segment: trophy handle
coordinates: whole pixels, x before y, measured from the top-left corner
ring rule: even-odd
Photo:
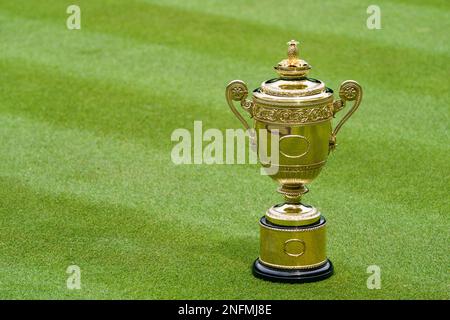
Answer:
[[[334,150],[336,146],[336,136],[342,126],[352,115],[356,111],[360,104],[362,99],[362,88],[356,81],[352,80],[347,80],[342,83],[340,87],[339,94],[341,100],[336,100],[333,104],[333,115],[334,115],[345,107],[345,103],[348,101],[354,101],[354,103],[350,110],[345,115],[340,121],[333,131],[331,135],[330,142],[330,151]]]
[[[233,101],[240,101],[241,107],[250,114],[251,117],[253,117],[253,102],[246,99],[248,94],[248,89],[246,85],[243,81],[239,80],[234,80],[229,83],[226,88],[226,98],[229,106],[231,110],[244,126],[246,130],[250,130],[250,126],[233,104]]]

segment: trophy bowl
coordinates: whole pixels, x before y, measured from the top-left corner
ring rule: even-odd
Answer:
[[[335,101],[332,89],[326,87],[322,81],[307,76],[311,66],[305,61],[298,57],[298,42],[292,39],[288,44],[288,57],[277,64],[274,68],[280,77],[265,81],[253,91],[252,100],[247,100],[248,88],[242,80],[231,81],[226,88],[226,97],[231,110],[249,132],[251,138],[257,149],[259,162],[266,170],[267,174],[279,184],[278,192],[284,195],[284,202],[270,207],[260,221],[260,256],[254,263],[253,272],[255,276],[274,281],[302,282],[315,281],[329,277],[333,272],[333,266],[326,256],[325,219],[315,207],[301,203],[301,198],[308,190],[305,185],[311,182],[318,176],[330,153],[336,146],[336,136],[343,124],[356,110],[360,104],[362,96],[362,88],[357,82],[349,80],[342,83],[339,90],[339,99]],[[351,108],[333,130],[332,120],[336,114],[345,107],[347,101],[354,101]],[[243,109],[254,119],[251,127],[234,105],[232,101],[238,101]]]

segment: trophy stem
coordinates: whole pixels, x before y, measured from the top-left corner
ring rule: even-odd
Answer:
[[[285,203],[290,204],[300,204],[301,196],[303,195],[296,195],[296,196],[284,194]]]
[[[300,204],[301,197],[309,191],[307,187],[305,185],[301,184],[299,185],[282,185],[277,191],[282,194],[284,195],[285,201],[288,204]]]

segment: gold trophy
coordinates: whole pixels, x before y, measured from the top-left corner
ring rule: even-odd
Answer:
[[[356,82],[351,80],[343,82],[340,87],[338,100],[334,100],[333,91],[321,81],[307,77],[311,66],[305,61],[298,58],[298,42],[293,40],[288,43],[288,58],[279,62],[275,69],[280,77],[262,82],[261,87],[253,90],[253,100],[247,100],[248,90],[244,82],[239,80],[231,81],[226,88],[226,99],[232,111],[248,131],[253,133],[257,144],[263,143],[266,150],[270,150],[271,139],[279,139],[278,163],[266,163],[259,157],[260,164],[265,168],[276,166],[277,171],[270,176],[280,184],[278,192],[284,195],[285,202],[271,207],[260,220],[260,255],[253,265],[253,274],[257,277],[278,282],[309,282],[321,280],[330,277],[333,273],[333,266],[326,254],[326,220],[315,207],[301,203],[301,198],[308,190],[305,185],[318,176],[330,153],[336,146],[336,136],[342,126],[358,107],[362,98],[362,87]],[[347,101],[353,101],[353,105],[334,129],[332,129],[332,120],[336,113],[344,108]],[[254,120],[252,129],[235,107],[232,101],[239,101],[241,106]],[[265,129],[268,134],[264,142],[260,137],[260,129]]]

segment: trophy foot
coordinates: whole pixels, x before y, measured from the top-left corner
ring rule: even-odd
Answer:
[[[323,280],[330,277],[333,273],[333,266],[330,260],[327,259],[325,263],[318,267],[311,269],[280,269],[267,266],[260,262],[259,258],[255,260],[252,268],[254,276],[261,279],[270,281],[275,282],[298,283],[302,283],[313,282]]]
[[[284,203],[282,204],[275,205],[268,209],[265,215],[267,221],[275,225],[282,226],[305,226],[310,225],[320,220],[321,215],[317,208],[310,206],[304,205],[300,203],[297,204],[293,203]]]

